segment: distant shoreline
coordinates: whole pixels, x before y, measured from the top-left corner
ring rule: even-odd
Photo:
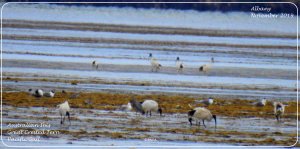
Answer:
[[[199,1],[182,1],[183,3],[152,3],[153,1],[141,0],[134,0],[130,1],[122,0],[108,0],[110,1],[100,0],[96,2],[108,2],[106,3],[77,3],[76,5],[76,2],[84,2],[79,0],[74,0],[72,4],[57,4],[60,5],[85,6],[102,7],[131,7],[135,8],[154,9],[166,9],[185,10],[208,11],[234,12],[251,12],[252,7],[260,7],[267,8],[265,7],[271,8],[271,12],[275,14],[286,13],[291,13],[295,15],[297,15],[297,9],[292,3],[296,4],[298,6],[300,5],[300,1],[284,1],[288,3],[255,3],[255,1],[251,1],[254,3],[213,3],[214,2],[208,1],[204,1],[207,2],[211,2],[211,3],[196,3]],[[55,0],[50,2],[64,2],[64,1],[59,0]],[[155,1],[156,2],[167,2],[169,1],[156,0]],[[13,2],[25,2],[22,0],[17,0]],[[50,1],[44,0],[40,0],[39,2],[48,2]],[[25,0],[27,1],[26,2],[37,2],[38,1]],[[231,2],[239,2],[241,1],[234,0]],[[136,3],[125,3],[127,2],[138,2]],[[151,2],[149,3],[138,3],[140,2]],[[196,2],[194,3],[185,3],[183,2]],[[117,2],[115,3],[108,3],[110,2]],[[116,3],[118,2],[124,2],[122,3]],[[256,2],[260,2],[262,1],[258,1]],[[261,13],[265,13],[267,12],[263,12]],[[292,2],[290,3],[287,2]]]

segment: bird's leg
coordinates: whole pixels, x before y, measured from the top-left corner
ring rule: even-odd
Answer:
[[[281,117],[281,115],[279,115],[279,122],[282,122]]]
[[[68,112],[65,114],[68,116],[69,124],[71,125],[70,117],[70,113]]]
[[[61,114],[60,120],[62,120],[60,122],[62,126],[63,123],[62,116]]]
[[[151,116],[151,109],[150,111],[150,118]]]
[[[188,119],[190,123],[190,126],[192,126],[192,118],[191,117]],[[196,123],[197,125],[197,122]]]
[[[206,126],[204,122],[204,120],[202,120],[204,126],[206,129]]]
[[[275,117],[276,115],[277,122],[279,122],[279,115],[276,114]]]
[[[62,124],[64,124],[65,118],[65,116],[63,116]]]

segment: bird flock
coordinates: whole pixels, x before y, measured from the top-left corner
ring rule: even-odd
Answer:
[[[191,108],[190,109],[187,113],[188,119],[188,121],[192,127],[193,123],[194,120],[197,127],[197,125],[201,126],[201,121],[203,125],[206,129],[205,121],[206,121],[210,122],[213,118],[215,122],[215,130],[217,127],[217,116],[211,113],[212,112],[208,109],[210,105],[214,104],[215,103],[213,98],[209,96],[209,98],[201,100],[195,100],[195,103],[204,105],[204,107],[195,107],[190,104],[187,105]],[[161,117],[162,115],[162,109],[158,103],[157,101],[150,99],[145,99],[144,101],[140,102],[133,98],[126,104],[122,105],[117,109],[119,110],[127,112],[134,110],[137,114],[139,113],[146,116],[147,117],[151,117],[154,112],[158,113]],[[66,116],[67,117],[69,121],[69,125],[71,125],[71,121],[70,114],[71,109],[68,100],[67,100],[62,103],[58,105],[57,106],[59,112],[60,118],[60,124],[63,125],[65,121]],[[282,117],[284,114],[286,105],[280,102],[273,102],[274,111],[274,115],[278,122],[282,122]],[[50,92],[45,92],[41,89],[29,89],[28,91],[30,95],[39,98],[44,97],[48,97],[52,98],[56,95],[54,90],[48,91]],[[267,102],[268,102],[267,99],[263,98],[253,103],[252,105],[258,107],[262,107],[266,106]],[[62,89],[62,94],[66,93],[66,91]]]
[[[151,72],[157,72],[162,68],[162,64],[160,64],[158,60],[154,57],[152,53],[149,53],[149,60],[151,68]],[[215,62],[214,57],[211,57],[210,63],[202,65],[199,67],[199,71],[202,72],[206,73],[211,70],[212,66],[213,63]],[[175,67],[178,73],[182,73],[185,66],[183,62],[180,58],[181,57],[177,57],[175,61]],[[95,60],[93,61],[92,62],[92,68],[97,70],[98,68],[99,70],[100,64]]]
[[[196,121],[196,125],[200,126],[202,121],[203,126],[206,128],[205,121],[211,121],[213,118],[215,122],[215,129],[217,126],[217,116],[212,114],[208,107],[214,103],[214,98],[210,97],[202,100],[196,100],[195,103],[198,104],[202,104],[207,107],[194,107],[190,104],[188,104],[191,109],[187,112],[188,116],[188,121],[192,127],[194,121]],[[162,109],[156,101],[151,99],[146,99],[140,103],[136,99],[132,98],[127,104],[122,105],[117,109],[119,110],[127,112],[134,110],[136,114],[140,113],[143,115],[151,117],[153,112],[157,112],[162,117]],[[60,124],[64,124],[66,116],[69,120],[69,124],[71,124],[70,115],[70,111],[71,109],[68,100],[67,100],[57,106],[59,112],[60,118]],[[45,92],[41,89],[29,89],[28,91],[30,95],[38,98],[42,97],[46,97],[53,98],[55,95],[55,90],[50,90],[49,92]],[[285,110],[285,105],[280,102],[273,102],[274,114],[278,122],[280,122]],[[151,67],[151,71],[157,72],[161,69],[162,65],[158,61],[157,59],[153,57],[152,53],[149,53],[149,59]],[[212,56],[210,63],[199,66],[199,71],[206,73],[210,70],[212,65],[215,61]],[[181,61],[180,57],[177,57],[175,63],[176,69],[178,73],[183,72],[184,65],[183,61]],[[253,103],[254,106],[261,107],[265,106],[268,101],[264,98]],[[92,68],[99,69],[100,64],[95,60],[92,63]],[[80,93],[76,93],[69,98],[72,99],[72,96],[78,96]],[[62,90],[62,93],[66,93],[66,91]],[[88,100],[85,104],[90,103]]]
[[[44,92],[42,89],[38,89],[34,90],[30,88],[28,91],[30,95],[37,97],[44,97],[42,96],[47,97],[52,97],[53,98],[55,94],[55,92],[56,91],[52,90],[48,92]]]

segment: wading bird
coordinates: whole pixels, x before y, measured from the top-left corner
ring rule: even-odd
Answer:
[[[214,59],[212,56],[210,63],[206,64],[203,65],[199,67],[199,71],[202,72],[206,73],[211,70],[212,64],[213,62],[214,64]]]
[[[194,108],[194,109],[189,111],[188,114],[188,120],[190,123],[191,126],[192,124],[193,118],[200,121],[198,122],[200,123],[201,119],[205,128],[206,128],[206,126],[204,122],[205,120],[210,121],[213,119],[215,120],[215,127],[216,129],[217,125],[216,115],[212,115],[210,111],[207,109],[203,107],[196,107],[198,108]]]
[[[207,73],[211,68],[211,64],[205,64],[199,67],[199,71],[202,72]]]
[[[34,96],[35,92],[36,91],[32,91],[34,90],[30,88],[29,90],[28,88],[28,94]]]
[[[214,101],[215,100],[211,97],[210,97],[207,99],[202,100],[198,101],[197,99],[196,103],[201,103],[206,105],[207,106],[212,105]]]
[[[266,105],[267,100],[264,98],[262,99],[261,99],[253,104],[256,106],[261,107],[262,107]]]
[[[142,105],[141,103],[143,111],[146,112],[146,116],[149,114],[151,118],[151,112],[156,112],[160,113],[160,116],[162,116],[162,110],[159,106],[157,102],[153,100],[144,100],[146,101],[142,102]]]
[[[130,104],[130,102],[126,105],[121,105],[119,108],[119,110],[123,111],[127,111],[125,112],[130,111],[132,110],[131,102]]]
[[[47,97],[52,97],[53,98],[55,94],[55,92],[56,91],[52,90],[49,92],[44,93],[44,96]]]
[[[65,120],[65,116],[67,116],[69,121],[69,124],[71,124],[70,117],[70,107],[68,101],[65,101],[65,102],[58,105],[57,106],[59,109],[59,113],[61,117],[61,122],[59,123],[63,124]]]
[[[183,62],[181,61],[179,57],[177,57],[176,62],[176,66],[177,72],[182,72],[184,67],[183,64]]]
[[[153,71],[157,72],[162,66],[157,60],[157,59],[152,57],[152,53],[149,53],[150,62],[151,66],[151,69],[152,73]]]
[[[274,109],[274,114],[278,122],[282,121],[281,120],[282,115],[284,114],[285,108],[286,105],[283,104],[279,102],[275,102],[273,103]]]
[[[43,97],[44,94],[43,90],[39,89],[37,89],[34,91],[31,89],[28,90],[30,95],[37,97]]]
[[[92,67],[98,69],[99,67],[99,65],[96,61],[95,59],[92,63]]]

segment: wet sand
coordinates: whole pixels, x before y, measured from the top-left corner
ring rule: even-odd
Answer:
[[[39,108],[35,107],[27,108],[17,108],[8,106],[4,106],[4,125],[18,123],[34,123],[45,122],[51,124],[50,130],[60,131],[60,138],[66,138],[65,144],[71,144],[81,140],[92,140],[99,141],[96,145],[106,145],[100,141],[104,139],[128,140],[135,139],[141,140],[153,138],[157,141],[173,141],[178,142],[185,141],[187,145],[190,142],[195,145],[203,145],[203,142],[236,145],[261,145],[265,146],[272,145],[276,146],[281,145],[285,146],[294,144],[296,139],[296,122],[292,119],[284,118],[284,122],[278,123],[274,118],[242,117],[234,117],[218,116],[218,122],[217,129],[214,128],[214,122],[206,122],[206,128],[202,126],[190,126],[187,120],[186,114],[174,113],[173,114],[165,113],[161,118],[157,113],[150,117],[146,117],[139,114],[137,115],[133,112],[125,112],[113,110],[108,111],[88,109],[73,108],[71,112],[71,126],[67,121],[65,125],[60,125],[58,113],[54,108]],[[57,135],[41,135],[41,140],[57,139]],[[4,127],[3,131],[8,132],[14,129]],[[10,136],[6,134],[4,137]],[[114,145],[118,145],[116,142]]]
[[[170,141],[174,141],[181,145],[198,146],[239,145],[286,146],[295,144],[297,123],[296,118],[297,103],[292,101],[283,103],[288,105],[286,111],[281,122],[277,122],[273,114],[273,108],[272,101],[269,101],[265,107],[256,107],[252,104],[256,101],[235,99],[233,100],[215,98],[215,103],[207,108],[217,115],[217,128],[214,127],[214,122],[206,122],[206,127],[193,125],[189,125],[186,112],[190,110],[189,103],[196,107],[205,105],[193,103],[200,98],[189,96],[168,96],[165,94],[156,95],[150,94],[134,94],[82,92],[73,92],[61,93],[57,90],[57,92],[54,98],[46,98],[48,97],[37,98],[30,95],[26,92],[3,92],[3,124],[4,140],[11,136],[15,136],[7,133],[14,131],[26,130],[31,131],[37,131],[41,128],[20,128],[8,127],[8,125],[21,124],[30,124],[45,123],[52,126],[41,130],[59,131],[59,136],[55,134],[27,135],[20,135],[24,137],[40,137],[42,143],[51,139],[52,140],[59,139],[61,145],[83,145],[79,142],[86,140],[88,143],[84,145],[109,145],[101,141],[108,140],[114,146],[123,146],[127,144],[120,142],[130,140],[134,142],[128,144],[136,146],[139,141],[152,140],[158,143],[151,143],[152,146],[161,145],[165,145]],[[132,98],[142,101],[145,99],[156,99],[164,111],[162,116],[154,112],[151,117],[139,114],[133,111],[127,112],[119,111],[119,106],[126,104]],[[63,125],[60,124],[60,119],[56,105],[66,100],[67,98],[71,106],[71,125],[67,122]],[[8,141],[4,143],[18,146],[18,143]],[[40,143],[31,143],[39,147]],[[49,142],[45,144],[54,145]],[[96,141],[97,143],[90,142],[91,141]]]
[[[205,73],[199,71],[199,68],[184,68],[183,72],[178,72],[176,68],[174,67],[163,66],[159,71],[159,73],[167,74],[180,75],[189,75],[206,76],[204,75],[211,76],[225,76],[230,77],[261,78],[284,79],[288,79],[292,80],[295,79],[297,75],[294,70],[272,69],[249,68],[229,67],[224,67],[212,66],[212,70]],[[104,64],[100,64],[100,68],[97,70],[91,66],[91,64],[84,63],[56,62],[43,61],[25,60],[17,60],[3,59],[3,67],[18,67],[41,68],[49,69],[76,70],[100,71],[121,72],[132,72],[151,73],[151,66],[139,65],[124,65]]]
[[[27,91],[30,86],[35,87],[63,89],[74,91],[72,88],[76,88],[83,91],[96,91],[115,92],[116,89],[123,93],[148,93],[159,94],[163,93],[170,94],[178,94],[200,96],[210,96],[231,99],[235,98],[244,99],[257,99],[265,97],[273,99],[279,98],[287,100],[295,100],[296,96],[296,86],[286,86],[285,79],[290,79],[290,83],[296,76],[293,70],[279,69],[240,68],[230,67],[224,68],[215,66],[210,72],[199,72],[198,68],[185,68],[183,72],[177,72],[176,68],[166,66],[157,72],[151,72],[151,67],[146,65],[129,65],[101,64],[98,70],[87,63],[65,62],[26,60],[15,60],[5,59],[3,62],[3,84],[5,88],[14,88],[15,91]],[[277,81],[277,83],[265,82],[265,79]],[[72,81],[76,81],[79,86],[71,86]],[[213,81],[224,76],[223,79],[214,83]],[[241,79],[235,83],[230,79]],[[148,80],[154,77],[158,79],[154,80]],[[251,78],[258,83],[251,82]],[[282,80],[281,84],[276,80]],[[207,79],[202,81],[202,79]],[[260,83],[259,81],[264,81]]]
[[[226,47],[247,48],[255,48],[268,49],[272,48],[283,49],[291,49],[296,50],[296,46],[291,46],[265,45],[251,45],[231,44],[211,43],[190,42],[183,42],[185,41],[179,42],[181,41],[175,42],[168,41],[152,40],[147,41],[141,40],[131,40],[121,39],[115,38],[117,39],[97,38],[90,38],[70,37],[65,37],[45,36],[40,36],[20,35],[8,35],[4,34],[2,39],[17,40],[27,40],[29,39],[33,41],[48,41],[48,42],[53,41],[57,41],[57,40],[66,42],[70,42],[91,43],[97,43],[118,44],[125,44],[146,45],[154,45],[167,46],[165,45],[174,46],[209,46]]]

